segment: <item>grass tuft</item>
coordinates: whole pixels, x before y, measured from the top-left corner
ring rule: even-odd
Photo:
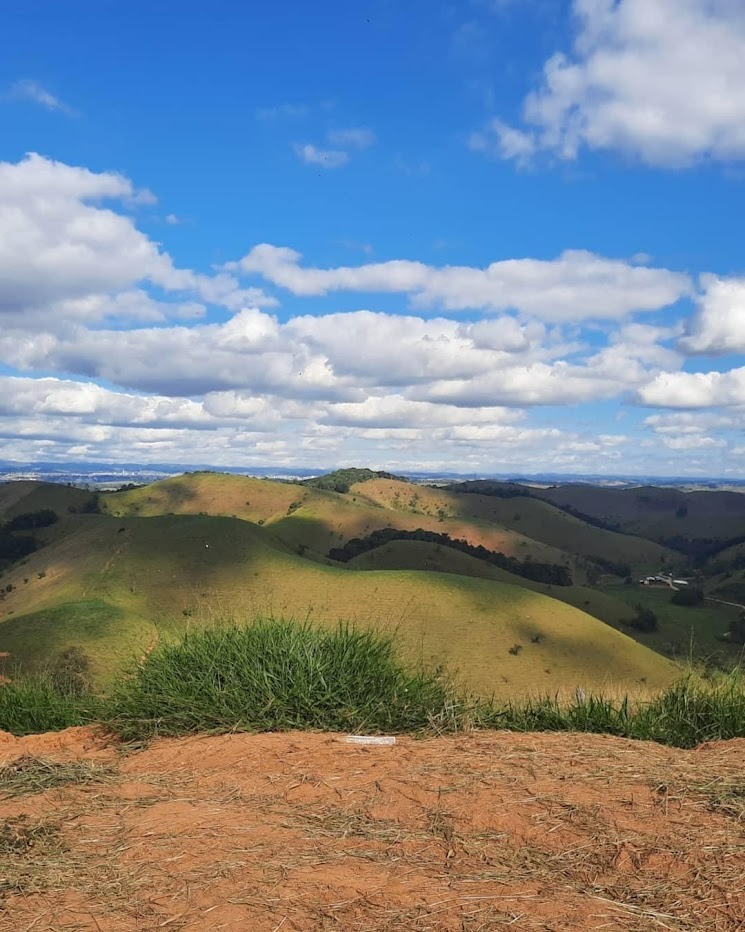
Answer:
[[[724,740],[745,736],[745,672],[739,667],[728,673],[717,672],[705,677],[692,673],[673,685],[644,708],[638,716],[639,725],[646,733],[642,736],[680,747],[689,748],[707,741]]]
[[[519,731],[568,731],[607,734],[641,740],[651,740],[676,747],[691,748],[708,741],[745,737],[745,676],[740,668],[727,673],[721,672],[705,677],[691,673],[648,702],[631,703],[628,698],[617,700],[592,695],[569,703],[550,696],[502,706],[487,704],[477,707],[475,719],[479,727],[491,727]]]
[[[635,712],[628,699],[617,701],[600,696],[589,695],[585,700],[569,703],[553,697],[541,697],[510,704],[505,707],[489,704],[478,709],[477,719],[482,726],[500,728],[517,731],[565,731],[595,733],[628,736],[633,727]]]
[[[226,626],[189,633],[177,644],[159,644],[130,678],[121,682],[111,696],[107,725],[124,739],[143,739],[157,734],[173,736],[199,732],[306,730],[354,731],[367,733],[421,731],[435,721],[440,728],[455,716],[453,690],[440,673],[409,672],[397,659],[392,638],[342,625],[330,631],[295,622],[261,620],[248,627]]]
[[[143,741],[157,735],[302,730],[369,733],[445,733],[463,729],[498,728],[519,731],[558,731],[606,734],[690,748],[708,741],[745,737],[745,674],[742,669],[705,675],[691,672],[660,694],[647,699],[586,694],[579,689],[571,702],[558,695],[505,703],[482,701],[460,693],[441,671],[410,671],[397,657],[394,640],[386,635],[343,625],[331,630],[294,622],[261,619],[248,627],[225,625],[196,631],[173,643],[159,642],[144,661],[134,666],[131,675],[120,680],[107,697],[62,692],[54,679],[46,675],[21,678],[0,688],[0,728],[22,735],[100,721],[125,741]]]
[[[97,720],[100,714],[101,701],[89,693],[64,690],[50,673],[15,675],[11,682],[0,685],[0,729],[18,736],[60,730],[69,727],[89,724]]]

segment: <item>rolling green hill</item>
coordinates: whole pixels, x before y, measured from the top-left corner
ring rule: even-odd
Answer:
[[[151,516],[167,514],[205,514],[237,517],[262,525],[294,550],[300,550],[306,555],[325,555],[331,549],[354,537],[362,537],[377,529],[394,526],[406,530],[414,530],[420,527],[441,532],[512,555],[550,562],[565,561],[564,551],[488,520],[456,515],[444,518],[432,512],[391,508],[368,495],[367,483],[345,494],[273,481],[212,473],[195,473],[159,482],[127,492],[101,495],[102,508],[106,513],[119,516]],[[399,483],[407,489],[416,488],[405,483]]]
[[[680,556],[651,541],[594,527],[546,502],[531,497],[505,498],[410,485],[390,480],[372,480],[353,486],[351,491],[374,503],[399,512],[462,519],[472,522],[493,524],[563,552],[571,557],[589,559],[600,556],[614,563],[627,565],[633,575],[654,570],[668,562],[677,562]]]
[[[20,514],[49,509],[61,516],[66,514],[85,511],[94,508],[96,497],[94,493],[65,485],[56,483],[38,482],[31,479],[0,483],[0,524]]]
[[[622,531],[658,541],[672,541],[678,538],[696,541],[722,542],[745,534],[745,494],[731,491],[700,491],[684,492],[674,489],[651,487],[641,487],[630,489],[616,489],[579,485],[566,485],[548,489],[533,490],[536,496],[561,507],[567,505],[576,510],[608,523],[618,525]]]
[[[505,500],[483,495],[457,493],[413,484],[394,479],[377,478],[354,484],[346,494],[281,482],[212,473],[192,473],[126,492],[101,495],[102,510],[118,516],[150,516],[168,514],[203,514],[233,516],[264,525],[289,546],[309,554],[323,555],[353,537],[363,537],[375,530],[391,526],[408,531],[423,528],[524,559],[567,564],[579,583],[598,571],[589,564],[598,555],[615,564],[626,565],[634,575],[655,571],[662,565],[675,563],[681,556],[651,541],[594,527],[540,500],[525,498]]]
[[[54,538],[42,549],[4,573],[1,582],[12,587],[0,602],[0,650],[14,655],[8,659],[33,667],[68,646],[80,646],[91,656],[98,681],[105,681],[135,653],[144,652],[158,637],[221,618],[251,619],[263,613],[333,624],[341,620],[399,631],[405,649],[412,660],[448,664],[473,689],[501,694],[554,690],[579,685],[594,689],[605,683],[663,685],[673,679],[676,669],[663,658],[583,612],[538,592],[495,579],[402,570],[361,572],[302,559],[267,528],[229,517],[182,515],[119,518],[109,515],[71,515],[60,522]]]
[[[453,549],[426,542],[397,540],[354,558],[346,565],[357,570],[404,569],[450,573],[496,580],[522,586],[572,605],[613,627],[630,635],[650,648],[667,656],[685,661],[692,656],[709,661],[720,660],[734,662],[741,661],[745,652],[745,646],[730,642],[726,636],[731,619],[740,613],[736,607],[716,604],[707,599],[702,605],[690,607],[671,604],[671,589],[618,584],[593,588],[582,586],[551,586],[525,579]],[[745,603],[745,587],[745,573],[728,578],[727,583],[713,588],[710,593],[713,597]],[[646,634],[630,628],[628,622],[634,617],[638,604],[651,608],[658,617],[658,629]]]
[[[612,626],[629,633],[623,622],[634,614],[626,602],[610,594],[604,589],[600,590],[584,586],[554,586],[530,580],[453,549],[422,541],[398,540],[349,560],[348,567],[355,570],[377,570],[400,569],[430,572],[440,572],[493,580],[519,586],[548,596],[575,607]]]

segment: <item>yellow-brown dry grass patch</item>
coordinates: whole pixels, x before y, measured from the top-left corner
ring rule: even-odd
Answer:
[[[35,794],[70,784],[81,784],[100,783],[111,778],[114,772],[108,765],[85,761],[57,761],[25,754],[0,766],[0,799],[9,799],[18,796]]]

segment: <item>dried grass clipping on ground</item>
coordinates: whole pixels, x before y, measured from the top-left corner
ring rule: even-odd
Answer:
[[[549,932],[588,930],[741,932],[745,927],[745,826],[742,806],[745,741],[724,742],[688,751],[606,737],[584,735],[485,733],[419,740],[403,738],[393,747],[357,747],[323,734],[240,735],[159,741],[142,751],[123,755],[114,748],[87,756],[82,731],[60,738],[58,770],[48,754],[34,763],[34,738],[17,742],[3,771],[12,778],[0,807],[0,867],[0,929],[127,931],[156,929],[369,932],[375,930],[466,932],[504,928]]]

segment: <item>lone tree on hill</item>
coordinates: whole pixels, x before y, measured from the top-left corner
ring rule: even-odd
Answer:
[[[643,633],[650,633],[656,631],[658,626],[658,619],[655,613],[649,608],[645,607],[640,604],[635,605],[637,615],[625,624]]]
[[[683,606],[695,606],[701,604],[704,599],[704,594],[702,590],[696,587],[689,587],[680,589],[674,592],[670,600],[672,604]]]

